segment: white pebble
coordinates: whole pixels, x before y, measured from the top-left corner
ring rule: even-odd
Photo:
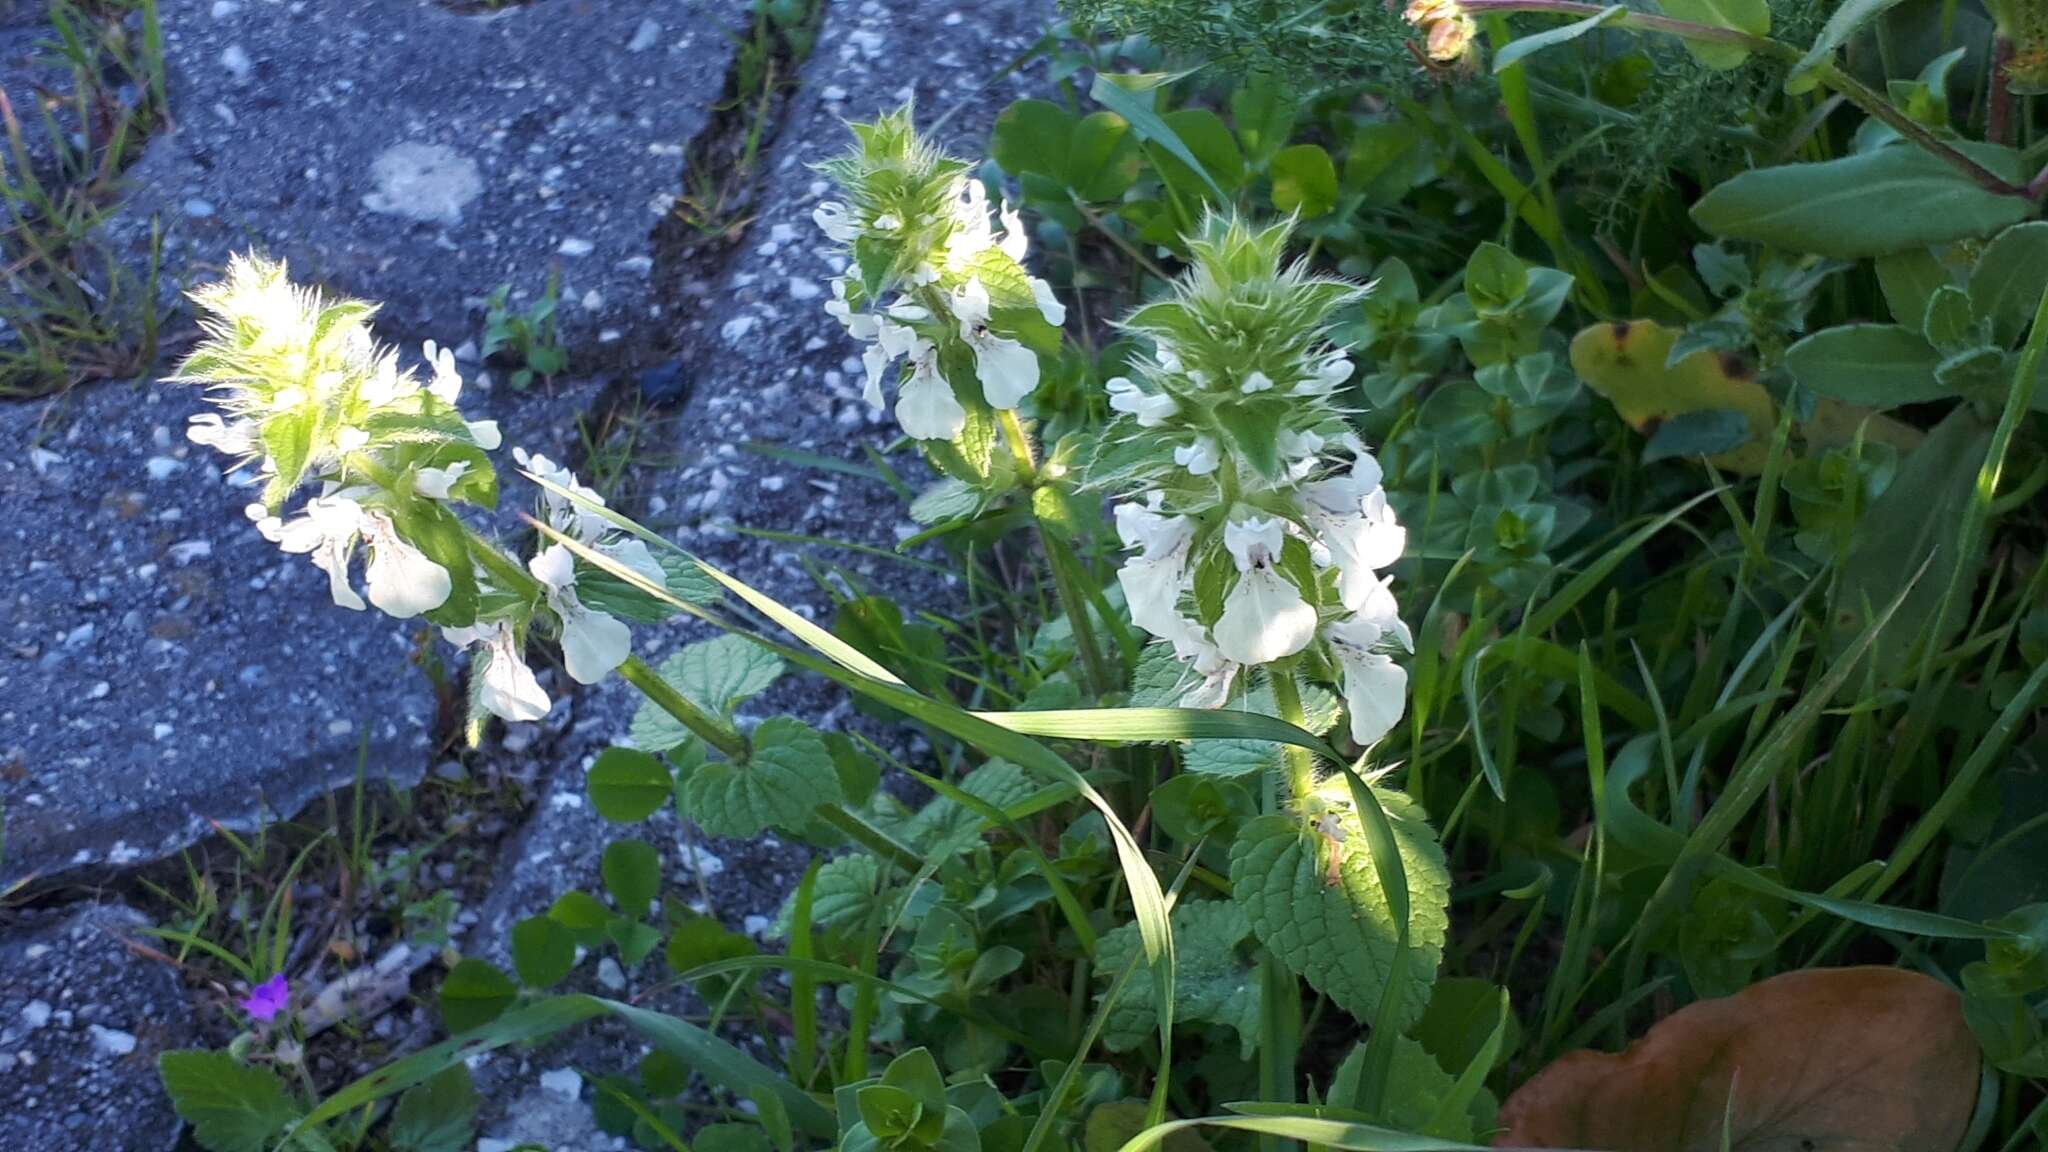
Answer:
[[[137,1038],[131,1033],[107,1028],[94,1024],[88,1027],[95,1048],[102,1056],[115,1057],[126,1056],[133,1052],[137,1045]]]
[[[540,1085],[544,1090],[571,1101],[579,1099],[582,1082],[581,1075],[571,1068],[559,1068],[543,1073],[540,1078]]]

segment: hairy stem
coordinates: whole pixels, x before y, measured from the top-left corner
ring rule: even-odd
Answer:
[[[1271,668],[1270,676],[1280,719],[1299,727],[1306,728],[1306,719],[1295,674],[1295,662],[1290,659],[1276,664]],[[1308,749],[1288,744],[1284,754],[1289,791],[1298,805],[1314,794],[1316,778],[1312,755]]]

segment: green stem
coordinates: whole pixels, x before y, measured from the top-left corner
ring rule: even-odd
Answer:
[[[705,711],[664,680],[657,671],[636,655],[629,655],[619,669],[621,676],[685,727],[732,760],[744,761],[750,751],[746,739],[733,726]]]
[[[1306,719],[1295,675],[1295,662],[1291,659],[1277,663],[1271,667],[1270,676],[1280,719],[1299,727],[1306,728]],[[1316,779],[1312,754],[1305,748],[1289,744],[1285,751],[1285,765],[1290,793],[1297,803],[1304,802],[1315,793]]]
[[[663,680],[656,671],[637,656],[629,656],[619,669],[621,676],[689,730],[734,761],[744,760],[749,751],[746,738],[728,723],[708,713]],[[897,841],[839,803],[821,804],[814,810],[817,817],[899,869],[915,875],[923,860],[915,851]]]
[[[1077,556],[1045,521],[1037,520],[1037,526],[1054,581],[1056,593],[1064,608],[1093,691],[1099,697],[1116,689],[1118,677],[1114,676],[1096,635],[1088,599],[1081,583],[1087,579]]]
[[[1015,409],[997,409],[998,418],[1006,440],[1010,447],[1023,483],[1028,487],[1036,482],[1037,466],[1031,440],[1024,430]]]

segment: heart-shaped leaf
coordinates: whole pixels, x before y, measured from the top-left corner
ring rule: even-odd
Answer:
[[[1860,967],[1786,972],[1727,998],[1700,1001],[1674,1013],[1622,1054],[1573,1051],[1518,1088],[1501,1110],[1498,1146],[1594,1149],[1621,1152],[1953,1152],[1978,1104],[1979,1051],[1965,1021],[1959,993],[1930,977],[1898,968]]]

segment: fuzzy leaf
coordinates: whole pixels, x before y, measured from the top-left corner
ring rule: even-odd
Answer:
[[[791,717],[775,717],[763,722],[752,735],[751,751],[745,762],[711,761],[696,768],[680,784],[679,795],[685,814],[712,836],[751,837],[772,826],[801,829],[812,810],[822,804],[839,802],[842,798],[837,772],[825,740],[807,725]]]
[[[1239,944],[1251,935],[1251,925],[1243,909],[1231,901],[1187,901],[1175,908],[1170,917],[1176,943],[1175,1022],[1198,1021],[1230,1026],[1238,1032],[1241,1058],[1250,1059],[1255,1051],[1260,1026],[1261,987],[1253,961],[1239,954]],[[1111,1051],[1128,1051],[1156,1035],[1157,1023],[1151,983],[1129,980],[1105,1023],[1101,1042]],[[1143,946],[1135,924],[1124,924],[1101,936],[1095,959],[1096,976],[1109,980],[1122,971]]]
[[[458,1064],[406,1092],[400,1099],[394,1112],[390,1132],[390,1146],[394,1152],[466,1152],[474,1139],[474,1121],[480,1102],[467,1067]]]
[[[193,1051],[169,1051],[159,1056],[159,1072],[178,1116],[191,1126],[194,1138],[209,1152],[265,1152],[274,1137],[300,1116],[300,1109],[287,1097],[282,1080],[271,1070],[242,1063],[225,1052]]]
[[[1245,907],[1257,935],[1285,964],[1358,1020],[1374,1021],[1395,957],[1399,933],[1377,875],[1360,819],[1346,804],[1340,811],[1346,842],[1336,884],[1328,883],[1329,848],[1315,828],[1295,814],[1265,815],[1241,829],[1232,847],[1230,874],[1235,898]],[[1409,887],[1409,950],[1405,966],[1406,987],[1394,1014],[1395,1026],[1405,1028],[1423,1014],[1441,957],[1448,924],[1449,877],[1443,854],[1420,806],[1402,793],[1374,788],[1392,824]],[[1328,802],[1348,795],[1340,776],[1320,791]]]
[[[699,707],[728,718],[741,702],[768,688],[785,670],[781,660],[750,641],[735,635],[726,635],[687,646],[662,662],[658,673],[670,685]],[[632,723],[632,737],[637,747],[650,752],[667,751],[684,743],[691,733],[651,700],[641,703]]]
[[[1756,241],[1791,251],[1845,258],[1872,257],[1914,248],[1983,236],[2027,218],[2034,208],[2024,197],[1997,194],[1976,184],[1949,164],[1917,147],[1899,145],[1832,160],[1751,169],[1717,186],[1693,205],[1691,215],[1704,230],[1719,236]],[[2009,154],[1975,148],[1976,157],[2007,179],[2016,177],[2018,165]]]
[[[1623,1053],[1572,1052],[1517,1089],[1500,1111],[1503,1145],[1608,1149],[1621,1152],[1941,1152],[1958,1148],[1977,1104],[1980,1056],[1956,991],[1925,975],[1886,967],[1799,970],[1774,977],[1729,998],[1701,1001],[1674,1013]]]

